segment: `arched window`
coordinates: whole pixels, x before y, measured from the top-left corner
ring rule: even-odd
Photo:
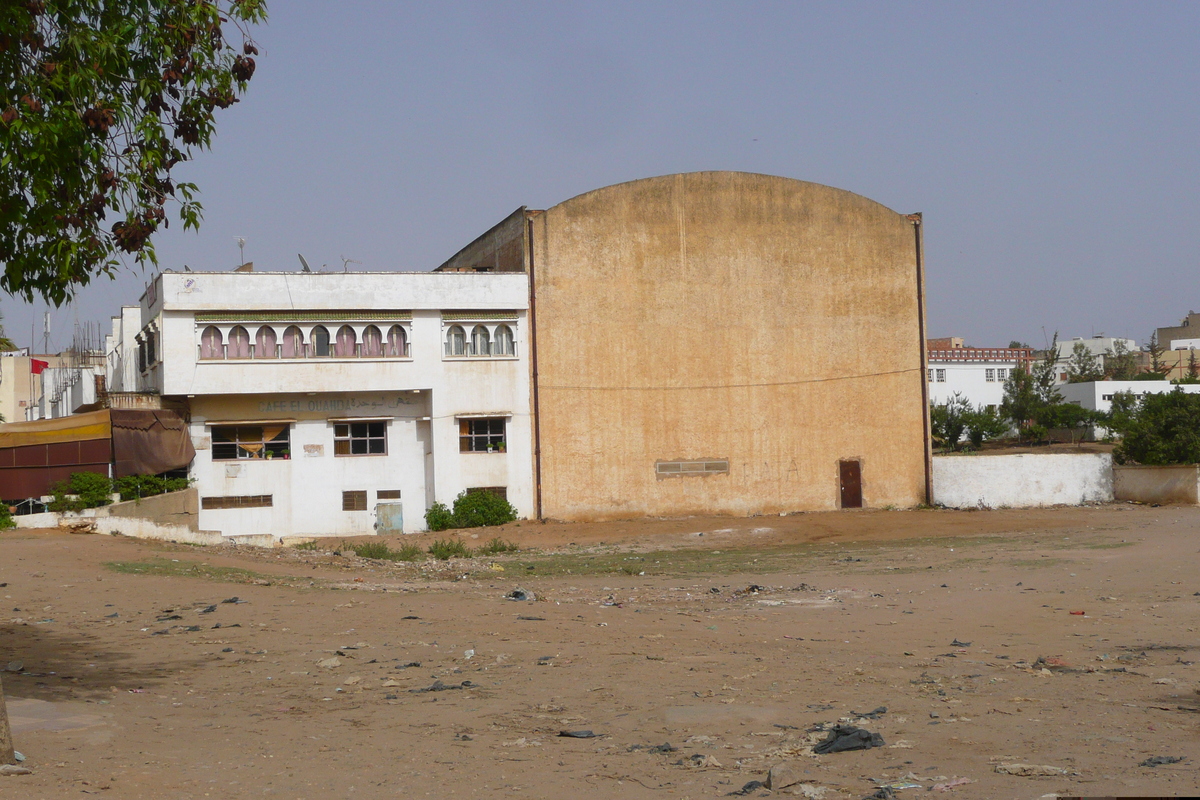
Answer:
[[[224,359],[223,337],[219,329],[214,326],[209,326],[203,331],[201,339],[201,359]]]
[[[357,338],[354,329],[347,325],[342,327],[338,330],[335,342],[335,356],[341,358],[350,358],[356,356],[356,348]]]
[[[277,352],[276,343],[277,343],[275,331],[270,326],[262,326],[257,330],[255,341],[255,358],[262,358],[271,359],[276,358]]]
[[[303,334],[300,328],[296,326],[290,326],[285,330],[281,349],[282,358],[303,358],[305,354],[304,347],[304,339]]]
[[[451,356],[461,356],[466,354],[466,346],[465,333],[462,327],[455,325],[450,327],[447,333],[446,346],[446,355]]]
[[[375,358],[382,357],[383,353],[383,345],[381,332],[376,326],[370,325],[364,330],[362,340],[362,357]]]
[[[311,355],[318,357],[326,357],[330,355],[330,339],[328,331],[324,326],[316,326],[311,330],[310,337]]]
[[[393,325],[388,332],[387,355],[390,357],[408,357],[408,347],[405,329],[399,325]]]
[[[496,328],[493,349],[494,354],[500,356],[511,356],[515,355],[515,351],[513,335],[511,328],[506,325],[501,325]]]
[[[235,326],[229,333],[227,349],[227,357],[231,359],[244,359],[250,357],[250,338],[248,333],[244,327],[240,326]]]
[[[490,335],[486,327],[478,325],[473,328],[471,339],[471,354],[479,356],[487,356],[491,355],[491,342]]]

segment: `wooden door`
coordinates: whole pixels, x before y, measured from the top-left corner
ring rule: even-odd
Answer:
[[[841,508],[862,508],[862,496],[861,465],[859,460],[841,460],[839,464],[840,490]]]

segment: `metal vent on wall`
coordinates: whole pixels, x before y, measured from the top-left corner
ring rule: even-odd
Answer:
[[[701,459],[697,460],[657,461],[655,467],[656,474],[659,478],[674,477],[699,476],[719,474],[728,474],[730,470],[728,459]]]

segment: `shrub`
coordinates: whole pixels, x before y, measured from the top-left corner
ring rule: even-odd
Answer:
[[[440,560],[448,560],[451,558],[470,558],[474,554],[462,542],[456,539],[438,539],[431,544],[428,550],[429,554]]]
[[[435,502],[426,512],[425,517],[428,529],[432,531],[440,531],[455,527],[453,514],[445,505],[439,502]]]
[[[1112,454],[1118,463],[1136,463],[1145,465],[1200,464],[1200,394],[1186,394],[1178,388],[1169,393],[1144,395],[1138,404],[1130,408],[1128,403],[1122,404],[1122,413],[1118,414],[1118,403],[1114,402],[1113,425],[1124,438]]]
[[[6,504],[0,503],[0,530],[8,529],[16,527],[10,507]]]
[[[90,472],[72,473],[66,481],[62,481],[50,487],[54,498],[49,506],[49,510],[57,512],[66,511],[76,511],[108,505],[111,501],[109,496],[112,492],[112,482],[106,476]],[[74,498],[67,497],[74,494]]]
[[[122,502],[182,490],[188,488],[190,481],[186,478],[169,478],[152,475],[134,475],[118,478],[113,481],[113,491],[120,493]]]
[[[392,559],[399,561],[419,561],[425,559],[426,553],[419,546],[412,544],[406,544],[401,546],[398,550],[392,551]]]
[[[466,528],[502,525],[515,520],[517,516],[516,509],[502,497],[489,491],[479,490],[475,491],[465,491],[456,498],[453,509],[454,528]]]
[[[293,549],[303,551],[316,551],[320,549],[318,543],[314,540],[312,541],[304,542],[293,546]]]
[[[499,537],[495,537],[478,549],[479,554],[491,555],[509,552],[517,552],[519,549],[517,545],[502,539]]]
[[[386,542],[367,542],[349,545],[349,548],[357,555],[363,558],[378,559],[389,559],[391,552]]]

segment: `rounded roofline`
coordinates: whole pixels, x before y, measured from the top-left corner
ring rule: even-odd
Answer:
[[[736,170],[699,170],[689,172],[669,173],[624,181],[600,187],[580,193],[549,207],[546,211],[553,210],[590,196],[624,187],[661,181],[674,178],[710,175],[735,176],[744,178],[767,179],[778,182],[804,185],[854,197],[899,216],[915,216],[897,211],[876,200],[852,191],[816,182],[776,175]]]

